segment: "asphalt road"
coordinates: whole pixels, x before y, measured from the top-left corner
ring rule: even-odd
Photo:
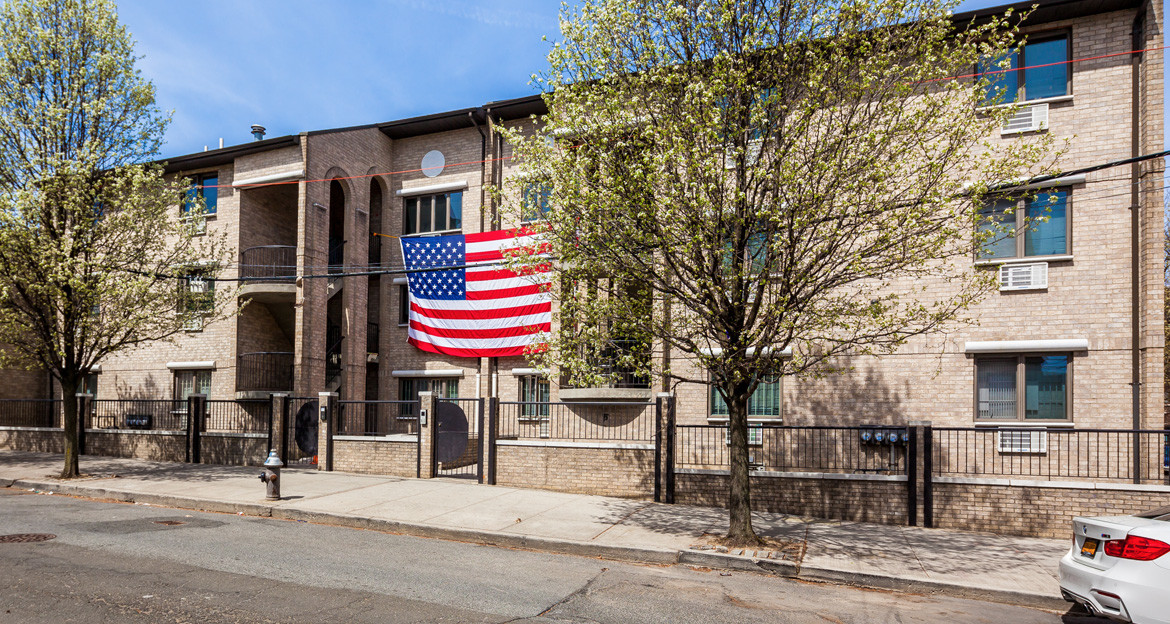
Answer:
[[[4,570],[0,602],[0,623],[125,622],[251,623],[256,622],[703,622],[877,622],[1096,623],[1104,620],[983,602],[799,582],[748,573],[730,573],[679,566],[651,566],[505,549],[287,521],[85,500],[0,489],[0,535],[49,532],[57,537],[40,543],[0,543],[0,569]]]

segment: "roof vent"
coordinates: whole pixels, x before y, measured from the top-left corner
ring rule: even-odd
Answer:
[[[257,124],[251,124],[251,133],[256,141],[263,140],[266,130],[264,126]]]

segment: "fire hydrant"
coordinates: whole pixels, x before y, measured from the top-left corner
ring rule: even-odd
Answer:
[[[258,476],[262,482],[266,484],[266,500],[281,500],[279,479],[280,469],[283,465],[275,450],[271,450],[269,455],[263,465],[265,470]]]

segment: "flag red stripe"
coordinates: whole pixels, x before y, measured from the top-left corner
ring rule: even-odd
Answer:
[[[513,347],[493,349],[486,348],[466,349],[458,349],[446,347],[439,348],[429,343],[422,342],[414,338],[409,338],[408,342],[417,348],[424,351],[452,356],[473,358],[480,357],[493,357],[516,356],[524,355],[527,349],[539,350],[542,345],[532,345],[528,347]]]
[[[530,236],[538,233],[524,225],[523,227],[487,232],[465,234],[465,239],[467,243],[477,243],[515,238],[522,236]]]
[[[551,330],[551,323],[546,323],[528,326],[505,327],[496,329],[448,329],[429,326],[412,319],[410,323],[411,328],[426,334],[453,339],[490,339],[529,335]]]
[[[477,291],[466,291],[466,300],[471,301],[476,300],[480,301],[539,294],[547,292],[547,288],[541,285],[531,285],[511,288]]]
[[[420,315],[432,318],[461,319],[484,319],[507,318],[527,315],[531,315],[551,312],[551,302],[533,305],[494,309],[476,310],[445,310],[425,308],[412,301],[411,310]]]
[[[519,272],[507,269],[498,269],[479,271],[472,269],[468,269],[466,273],[466,281],[482,281],[529,276],[535,273],[546,273],[552,268],[547,264],[545,265],[535,266],[530,269],[525,269]]]

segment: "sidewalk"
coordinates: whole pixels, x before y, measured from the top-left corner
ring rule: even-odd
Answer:
[[[998,601],[1035,607],[1064,609],[1056,579],[1057,562],[1069,546],[1065,540],[1012,537],[957,531],[822,520],[766,513],[754,514],[754,526],[761,535],[805,544],[804,556],[760,553],[721,553],[705,545],[704,536],[726,533],[726,510],[496,486],[451,479],[424,480],[327,472],[295,468],[282,471],[282,501],[265,501],[259,468],[164,463],[83,455],[80,469],[92,477],[64,482],[54,479],[62,463],[61,455],[0,450],[0,486],[54,493],[209,511],[239,513],[534,550],[654,563],[675,563],[772,573],[792,577]]]

